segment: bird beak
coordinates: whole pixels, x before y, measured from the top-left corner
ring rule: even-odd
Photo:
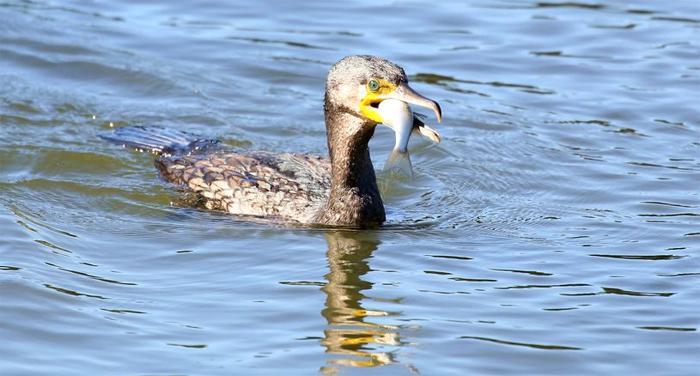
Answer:
[[[415,91],[405,82],[401,82],[396,88],[395,90],[389,93],[378,96],[379,99],[394,99],[403,101],[407,103],[426,108],[431,109],[435,114],[438,122],[441,122],[442,118],[441,109],[438,103],[421,95]]]
[[[379,80],[381,87],[374,92],[366,92],[360,103],[360,111],[369,119],[377,123],[384,123],[384,120],[378,110],[378,107],[381,102],[388,99],[393,99],[418,106],[427,108],[433,111],[440,123],[442,119],[441,109],[438,103],[421,95],[415,91],[404,81],[401,82],[397,85],[383,80]]]

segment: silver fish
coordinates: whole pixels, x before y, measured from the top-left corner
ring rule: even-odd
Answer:
[[[384,166],[384,171],[389,172],[395,171],[407,176],[413,177],[412,166],[408,149],[408,145],[411,134],[418,134],[436,143],[440,143],[440,137],[439,133],[424,123],[418,114],[414,114],[407,103],[399,100],[391,99],[386,99],[379,104],[378,109],[384,121],[383,124],[392,129],[395,133],[395,144],[393,149]]]

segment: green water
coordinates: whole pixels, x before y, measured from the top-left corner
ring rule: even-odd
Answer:
[[[426,375],[621,374],[692,375],[700,364],[700,286],[700,6],[696,1],[592,2],[471,1],[465,2],[223,2],[68,2],[0,1],[0,339],[0,375],[75,374],[125,375],[418,374]],[[445,122],[435,125],[444,140],[438,145],[412,139],[413,181],[378,174],[389,222],[378,231],[323,231],[264,225],[183,206],[182,194],[158,179],[150,155],[130,152],[100,140],[98,135],[126,125],[159,125],[219,138],[229,145],[259,150],[300,151],[327,154],[322,108],[323,88],[328,67],[344,56],[358,53],[381,55],[405,67],[415,89],[442,104]],[[392,131],[379,127],[369,147],[379,171],[393,144]]]

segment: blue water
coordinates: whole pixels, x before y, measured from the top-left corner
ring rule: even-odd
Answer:
[[[700,188],[700,4],[696,1],[658,1],[534,2],[530,1],[404,2],[204,2],[0,1],[0,375],[169,375],[256,374],[589,375],[594,374],[693,375],[700,364]],[[411,180],[378,173],[389,221],[384,229],[369,231],[312,230],[252,223],[224,214],[189,208],[181,193],[158,178],[150,155],[130,152],[100,140],[99,135],[126,125],[160,125],[222,139],[228,145],[258,150],[327,153],[322,107],[325,76],[330,65],[344,56],[359,53],[381,55],[404,67],[415,89],[441,103],[445,122],[433,125],[443,136],[438,146],[414,138],[410,147],[415,177]],[[393,144],[393,134],[379,127],[369,147],[379,171]]]

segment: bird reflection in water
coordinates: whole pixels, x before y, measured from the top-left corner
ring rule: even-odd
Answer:
[[[321,343],[326,347],[326,352],[333,355],[321,370],[323,374],[337,374],[341,367],[375,367],[395,363],[392,352],[376,350],[388,346],[402,346],[396,326],[377,324],[365,320],[372,316],[386,316],[390,313],[379,310],[367,310],[361,305],[361,301],[365,296],[362,291],[372,289],[372,284],[360,278],[370,270],[368,260],[380,243],[374,232],[345,231],[332,231],[326,233],[328,248],[327,256],[330,271],[326,276],[327,284],[321,289],[327,294],[325,308],[322,312],[328,323],[327,327],[324,331],[324,338]]]

